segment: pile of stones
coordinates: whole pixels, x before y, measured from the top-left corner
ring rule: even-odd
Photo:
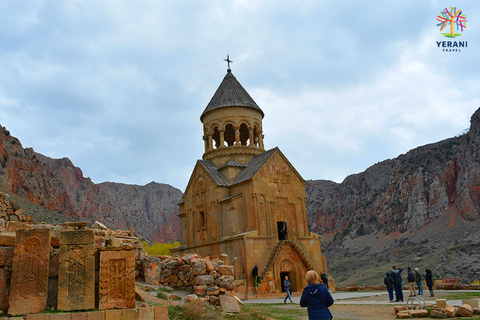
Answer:
[[[434,318],[444,318],[465,317],[469,317],[475,314],[480,314],[480,310],[478,300],[474,299],[473,300],[469,299],[461,301],[463,302],[461,306],[457,308],[452,305],[448,305],[446,299],[437,299],[435,304],[427,304],[426,307],[430,309],[430,313],[425,309],[407,309],[407,306],[395,306],[394,308],[397,318],[427,317]]]
[[[195,296],[205,300],[215,305],[219,305],[219,296],[223,295],[234,296],[233,291],[235,289],[234,270],[234,266],[229,264],[229,257],[223,254],[219,256],[201,258],[196,252],[191,254],[186,254],[180,257],[162,256],[146,256],[142,259],[143,273],[146,284],[167,286],[179,288],[192,288]]]
[[[15,200],[10,198],[8,194],[0,192],[0,229],[5,228],[9,221],[14,221],[33,222],[33,216],[25,214],[25,210],[18,205]]]

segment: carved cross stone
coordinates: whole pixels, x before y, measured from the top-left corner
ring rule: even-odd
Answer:
[[[281,172],[282,171],[277,171],[276,174],[277,177],[273,179],[274,182],[278,184],[278,191],[280,192],[282,191],[281,184],[286,184],[287,180],[285,178],[285,173]]]

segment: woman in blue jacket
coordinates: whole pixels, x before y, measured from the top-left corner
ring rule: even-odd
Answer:
[[[333,318],[328,308],[329,306],[333,305],[334,301],[331,295],[327,289],[324,285],[319,283],[319,276],[315,271],[311,270],[306,273],[306,280],[308,284],[304,289],[300,301],[300,307],[307,307],[309,320],[329,320]]]

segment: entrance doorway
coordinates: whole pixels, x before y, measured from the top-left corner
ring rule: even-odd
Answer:
[[[282,292],[286,292],[284,284],[285,277],[286,275],[291,283],[292,283],[291,277],[290,276],[290,272],[280,272],[281,286]],[[293,286],[291,286],[291,292],[293,292]]]
[[[278,239],[281,240],[286,240],[287,234],[287,225],[285,221],[279,221],[278,223],[277,221]]]

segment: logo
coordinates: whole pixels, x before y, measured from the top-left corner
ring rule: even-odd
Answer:
[[[440,22],[437,26],[440,26],[440,31],[443,36],[450,38],[454,38],[460,36],[466,26],[466,21],[467,23],[466,17],[461,10],[457,11],[456,7],[450,7],[450,11],[446,8],[440,12],[442,16],[438,15],[436,20]],[[441,32],[445,30],[450,32],[444,33]],[[456,25],[456,30],[454,29]],[[449,26],[449,28],[445,27]]]

